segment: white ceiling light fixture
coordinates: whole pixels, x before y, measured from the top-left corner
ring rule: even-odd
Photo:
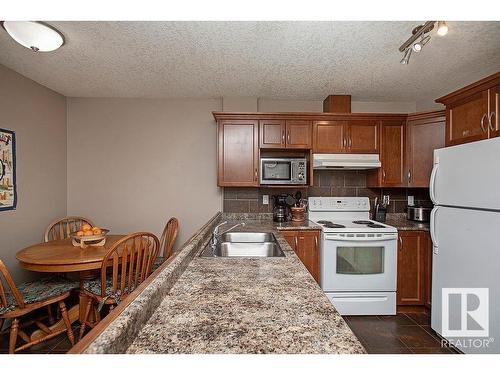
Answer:
[[[448,26],[446,22],[444,21],[438,21],[438,26],[437,33],[439,36],[443,36],[447,34],[448,32]]]
[[[400,62],[401,64],[406,65],[409,63],[409,60],[411,56],[411,54],[413,50],[412,48],[408,48],[405,52],[404,56]]]
[[[52,27],[41,22],[29,21],[4,21],[2,25],[9,35],[18,43],[25,47],[30,49],[35,52],[47,52],[56,50],[64,44],[64,37],[59,31]]]
[[[436,22],[437,22],[437,31],[438,35],[442,36],[446,35],[448,31],[448,27],[445,21],[427,21],[423,24],[416,27],[412,30],[412,36],[399,47],[399,51],[404,53],[404,57],[400,62],[405,65],[408,64],[411,53],[412,52],[408,53],[408,51],[412,51],[418,53],[422,50],[425,45],[430,41],[431,37],[429,33],[434,29]],[[419,37],[421,41],[417,41]]]

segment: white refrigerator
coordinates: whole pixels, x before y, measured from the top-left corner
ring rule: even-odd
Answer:
[[[435,206],[431,214],[430,229],[433,245],[432,290],[431,327],[441,336],[448,340],[464,353],[500,353],[500,137],[482,141],[440,149],[434,151],[434,165],[430,181],[430,195]]]

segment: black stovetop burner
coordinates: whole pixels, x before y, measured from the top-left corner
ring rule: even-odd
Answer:
[[[325,220],[321,220],[316,223],[321,224],[325,227],[328,228],[345,228],[345,225],[337,224],[330,221]]]
[[[371,224],[366,225],[371,228],[385,228],[385,226],[380,224],[375,223],[371,223]]]
[[[367,225],[374,224],[372,221],[367,220],[356,220],[352,222],[355,224]]]

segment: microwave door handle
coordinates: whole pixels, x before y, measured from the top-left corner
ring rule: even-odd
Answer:
[[[331,235],[325,234],[325,240],[331,240],[347,242],[367,242],[384,241],[396,239],[398,238],[398,235],[396,234],[379,237],[338,237],[334,235]]]

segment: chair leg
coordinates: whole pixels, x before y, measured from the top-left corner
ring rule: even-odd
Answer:
[[[19,325],[19,321],[16,317],[12,322],[10,330],[9,347],[9,354],[14,354],[16,342],[17,342],[17,338]]]
[[[52,325],[55,323],[55,322],[52,312],[51,306],[49,305],[45,308],[47,308],[48,320],[51,326]]]
[[[85,331],[85,327],[89,316],[93,301],[92,298],[89,298],[86,306],[84,318],[81,324],[79,336],[79,340],[81,340],[83,336]]]
[[[63,301],[59,301],[59,307],[61,314],[62,318],[64,321],[67,331],[67,335],[70,342],[72,346],[75,344],[75,341],[73,332],[66,307]]]
[[[97,305],[94,309],[94,321],[97,325],[99,323],[101,319],[100,314],[100,313],[97,308]]]

